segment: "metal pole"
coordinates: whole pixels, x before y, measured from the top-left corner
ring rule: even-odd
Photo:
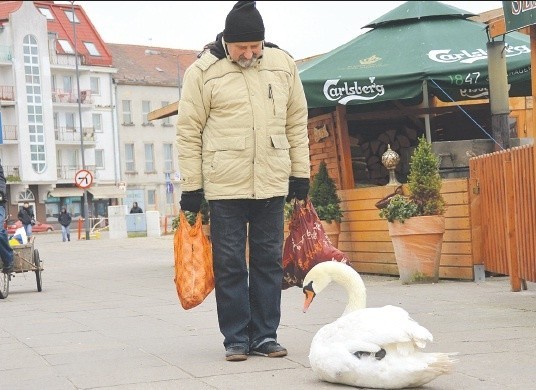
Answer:
[[[76,29],[74,1],[71,1],[72,20],[75,60],[76,77],[77,85],[77,97],[79,117],[79,123],[81,143],[81,155],[82,169],[86,169],[85,161],[84,144],[83,136],[82,117],[81,103],[80,82],[78,61]],[[90,228],[88,214],[89,207],[88,204],[88,197],[87,190],[85,187],[83,196],[84,200],[83,214],[85,228],[86,240],[90,240]]]

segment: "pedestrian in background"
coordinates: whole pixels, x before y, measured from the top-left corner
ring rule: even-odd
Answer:
[[[13,250],[9,243],[8,236],[6,231],[4,227],[4,223],[6,214],[6,207],[5,207],[7,199],[6,194],[6,181],[4,173],[3,167],[0,162],[0,259],[3,264],[2,268],[2,272],[7,273],[11,273],[13,269]]]
[[[69,212],[68,214],[66,207],[62,207],[60,214],[58,218],[58,222],[60,223],[62,231],[62,238],[63,242],[68,241],[70,241],[70,225],[72,221],[72,217],[71,216]]]
[[[131,207],[130,214],[137,213],[143,213],[143,210],[139,207],[137,202],[133,202],[132,209]]]
[[[32,227],[35,223],[35,217],[33,212],[31,208],[30,207],[28,202],[24,202],[23,207],[19,210],[18,214],[18,218],[21,222],[24,227],[28,240],[31,236],[32,234]]]
[[[198,213],[203,197],[209,202],[217,310],[220,331],[224,337],[225,356],[227,361],[243,361],[250,354],[272,357],[287,356],[287,351],[277,340],[277,331],[280,323],[282,279],[282,252],[284,237],[284,197],[306,199],[309,187],[310,167],[307,125],[308,110],[303,87],[293,58],[275,45],[264,41],[265,31],[263,21],[254,1],[238,1],[227,16],[223,33],[218,34],[215,41],[209,44],[185,73],[177,123],[177,138],[182,190],[180,209]],[[249,240],[249,265],[245,257],[246,240]]]

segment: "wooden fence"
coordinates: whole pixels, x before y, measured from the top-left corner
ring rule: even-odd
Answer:
[[[512,291],[520,291],[526,280],[536,282],[536,170],[536,148],[531,144],[470,158],[470,186],[469,190],[471,204],[473,247],[473,260],[475,264],[483,264],[486,270],[510,276]]]
[[[395,187],[389,186],[376,186],[339,191],[345,212],[342,224],[338,247],[348,255],[353,265],[359,272],[389,275],[398,275],[398,269],[396,263],[392,242],[388,232],[388,225],[386,220],[379,217],[379,211],[375,206],[376,202],[393,191]],[[467,179],[445,179],[442,184],[442,193],[447,204],[446,215],[446,231],[444,235],[440,265],[440,278],[474,280],[474,270],[472,250],[472,236]]]

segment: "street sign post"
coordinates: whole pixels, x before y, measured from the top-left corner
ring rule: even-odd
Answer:
[[[85,189],[89,188],[92,185],[93,181],[93,176],[90,171],[82,169],[77,172],[75,176],[75,185],[80,188]]]

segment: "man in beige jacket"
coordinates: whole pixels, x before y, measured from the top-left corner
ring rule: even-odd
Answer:
[[[218,318],[228,361],[246,360],[248,354],[276,357],[287,356],[287,350],[276,341],[281,314],[282,256],[285,199],[305,199],[309,188],[310,166],[306,99],[294,60],[284,51],[265,41],[263,20],[253,1],[238,1],[228,15],[223,33],[218,34],[216,41],[207,45],[195,63],[185,71],[182,94],[178,109],[177,136],[182,193],[180,205],[183,210],[199,212],[203,195],[209,203]],[[245,257],[246,239],[249,239],[249,265]]]

